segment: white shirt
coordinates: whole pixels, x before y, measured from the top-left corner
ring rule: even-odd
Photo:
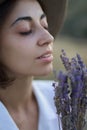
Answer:
[[[52,81],[34,81],[33,84],[34,88],[33,86],[33,90],[37,100],[39,109],[39,117],[38,130],[62,130],[61,125],[60,119],[56,113],[56,107],[55,107],[53,98],[54,96],[54,91],[52,85]],[[19,130],[19,129],[12,118],[8,111],[2,102],[0,102],[0,130]]]

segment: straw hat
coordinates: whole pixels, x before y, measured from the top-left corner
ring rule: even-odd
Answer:
[[[49,26],[49,30],[52,35],[54,36],[58,33],[60,29],[62,24],[63,24],[65,13],[67,0],[38,0],[41,5],[47,16]],[[4,2],[5,1],[7,0],[0,0],[0,4]]]

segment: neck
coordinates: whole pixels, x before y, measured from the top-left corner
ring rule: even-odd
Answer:
[[[4,90],[0,90],[0,97],[2,102],[8,107],[9,103],[10,105],[10,107],[17,108],[19,108],[21,106],[27,106],[24,104],[30,104],[28,103],[32,101],[30,100],[32,100],[34,96],[33,97],[32,84],[32,76],[31,78],[27,77],[28,78],[24,78],[16,79],[12,85],[8,87]]]

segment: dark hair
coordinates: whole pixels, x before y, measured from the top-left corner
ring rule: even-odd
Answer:
[[[17,0],[12,1],[14,0],[6,0],[1,4],[0,5],[0,28],[1,30],[4,24],[4,22],[7,18],[10,13],[13,9],[17,1]],[[7,87],[13,82],[15,78],[11,77],[8,76],[6,72],[6,68],[1,62],[0,60],[0,88],[6,89],[5,88]]]
[[[13,0],[6,0],[1,4],[0,5],[0,28],[3,26],[4,22],[10,13],[13,9],[17,1],[18,0],[11,1]]]

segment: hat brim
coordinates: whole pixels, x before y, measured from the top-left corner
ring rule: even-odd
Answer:
[[[43,7],[43,8],[47,16],[48,23],[49,25],[49,29],[50,33],[54,36],[58,33],[63,23],[66,10],[67,0],[38,0],[42,3]]]

